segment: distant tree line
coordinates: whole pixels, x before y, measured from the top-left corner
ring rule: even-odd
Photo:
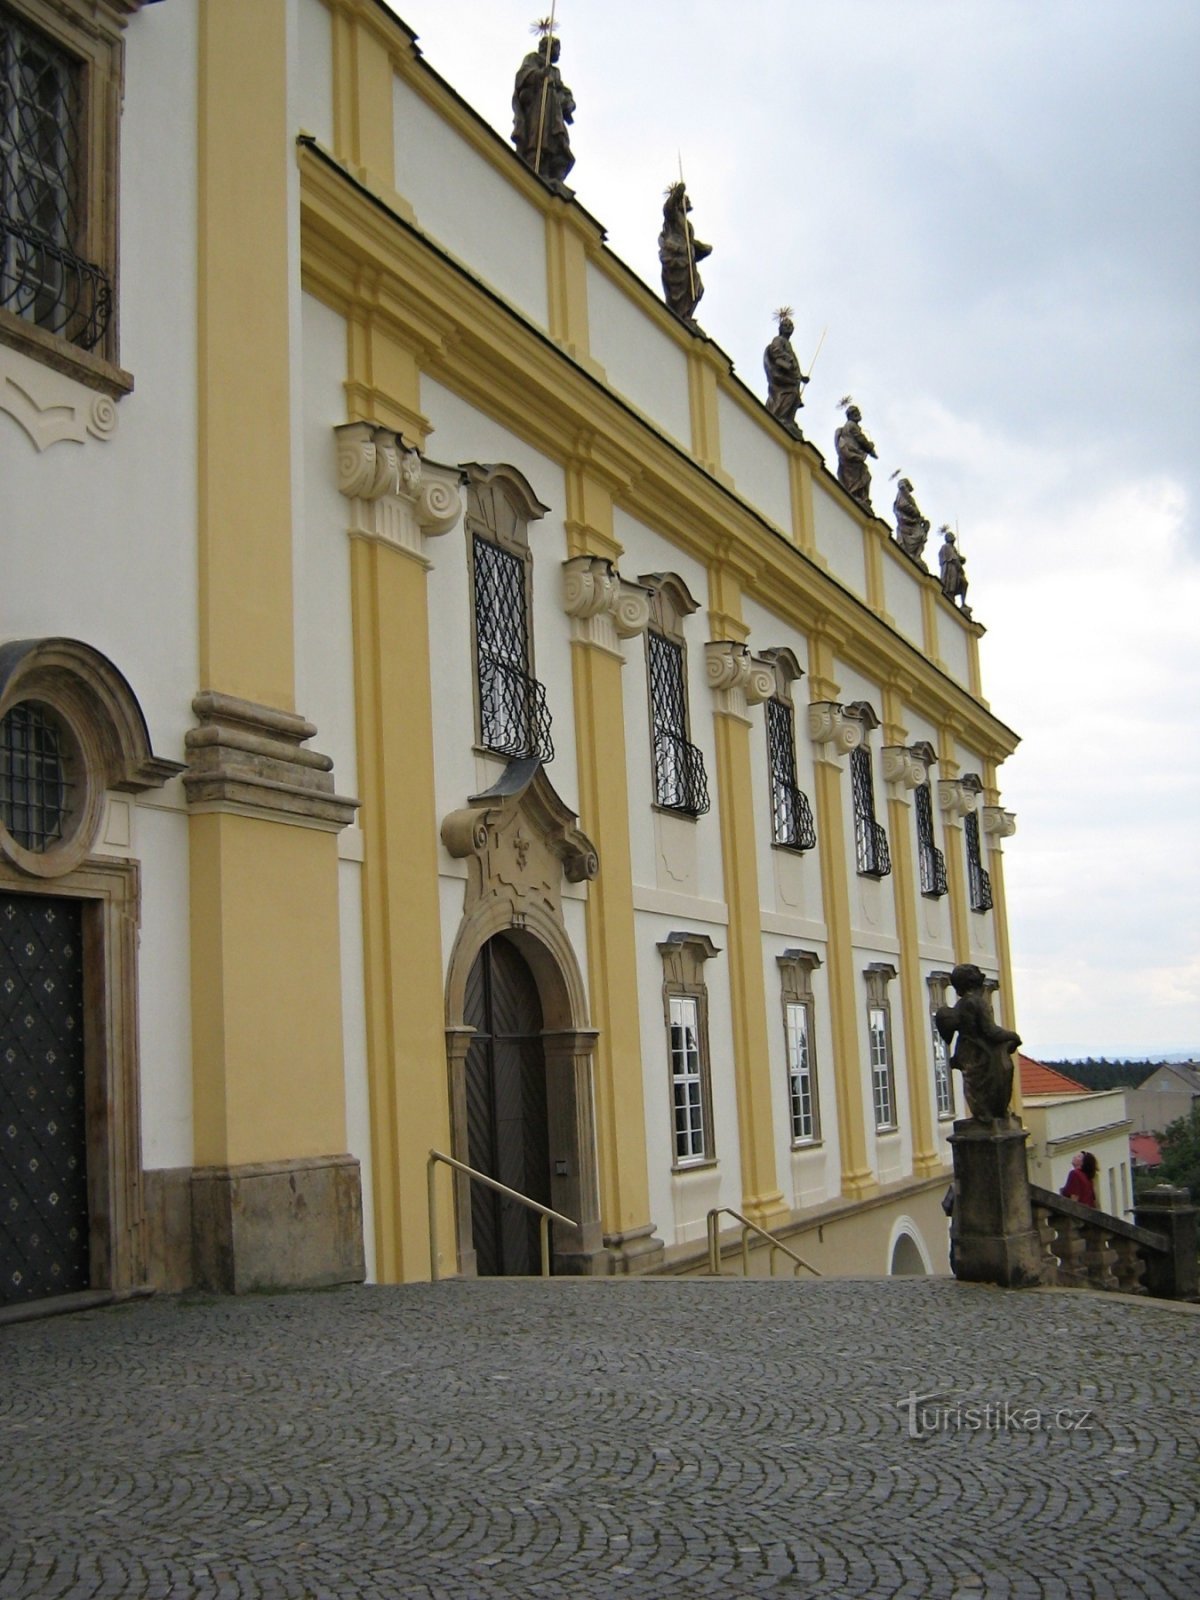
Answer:
[[[1093,1091],[1126,1087],[1137,1088],[1165,1063],[1158,1062],[1134,1061],[1113,1061],[1089,1057],[1083,1061],[1045,1061],[1041,1064],[1052,1068]]]

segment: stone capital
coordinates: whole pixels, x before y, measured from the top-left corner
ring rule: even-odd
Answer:
[[[583,555],[564,561],[563,607],[572,622],[572,638],[622,656],[621,642],[644,633],[650,619],[650,591],[642,585],[623,579],[611,561],[603,557]]]
[[[1014,813],[998,805],[986,805],[981,808],[983,833],[997,840],[1013,836],[1016,831],[1016,817]]]
[[[425,540],[449,532],[462,519],[461,471],[423,459],[416,450],[409,448],[395,431],[363,421],[336,426],[338,486],[353,506],[349,534],[393,546],[425,562]]]
[[[705,650],[707,680],[715,696],[718,713],[749,722],[749,707],[766,701],[776,692],[778,679],[774,663],[764,658],[751,655],[746,644],[733,640],[715,640],[707,642]]]
[[[895,785],[898,789],[911,790],[918,788],[928,780],[930,767],[938,759],[931,746],[925,740],[912,745],[885,745],[882,749],[882,771],[885,782]]]

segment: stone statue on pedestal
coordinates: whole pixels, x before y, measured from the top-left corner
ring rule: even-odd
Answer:
[[[560,53],[560,41],[551,33],[549,21],[535,25],[541,34],[537,48],[525,57],[516,75],[512,104],[514,119],[512,141],[522,159],[540,176],[553,182],[562,183],[574,164],[569,141],[568,125],[573,121],[575,103],[570,91],[564,84],[557,64]]]
[[[1012,1055],[1021,1043],[1019,1036],[995,1023],[982,969],[972,964],[959,964],[951,973],[951,983],[958,997],[957,1005],[938,1007],[934,1023],[947,1046],[955,1041],[949,1064],[962,1073],[966,1102],[973,1118],[980,1123],[993,1123],[1007,1119],[1012,1098],[1013,1064]]]
[[[663,215],[663,227],[658,240],[664,297],[669,308],[685,321],[691,321],[704,291],[697,263],[711,254],[712,247],[697,240],[687,214],[692,210],[684,184],[681,180],[666,191]]]
[[[940,531],[945,538],[938,555],[942,593],[953,604],[956,599],[964,616],[970,619],[973,613],[965,601],[969,583],[965,575],[965,558],[957,548],[956,537],[944,524]]]
[[[778,334],[769,344],[764,353],[764,367],[768,383],[767,410],[793,431],[797,431],[794,421],[796,410],[803,405],[802,390],[808,379],[803,373],[790,341],[794,330],[790,307],[783,307],[776,314],[778,321]]]
[[[930,521],[923,517],[913,495],[913,486],[909,479],[902,477],[899,481],[893,509],[896,522],[896,541],[909,557],[919,564],[924,570],[928,570],[923,559],[923,552],[930,529]]]
[[[861,410],[846,397],[840,404],[846,407],[846,422],[835,432],[835,447],[838,459],[837,478],[849,495],[870,515],[874,515],[870,499],[871,474],[866,460],[877,455],[876,448],[861,427]]]

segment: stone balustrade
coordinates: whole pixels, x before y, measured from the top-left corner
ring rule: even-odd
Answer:
[[[1164,1189],[1158,1205],[1139,1206],[1139,1215],[1152,1215],[1169,1230],[1163,1233],[1114,1217],[1034,1185],[1030,1188],[1035,1227],[1042,1243],[1042,1278],[1043,1284],[1174,1298],[1190,1298],[1196,1293],[1195,1232],[1196,1207],[1191,1206],[1186,1191]],[[1181,1229],[1191,1237],[1190,1272],[1187,1248],[1179,1249],[1174,1233]]]

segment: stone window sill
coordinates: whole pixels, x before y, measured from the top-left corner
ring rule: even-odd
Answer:
[[[91,388],[118,400],[134,389],[133,375],[92,352],[86,351],[44,330],[6,310],[0,309],[0,342],[11,347]]]

